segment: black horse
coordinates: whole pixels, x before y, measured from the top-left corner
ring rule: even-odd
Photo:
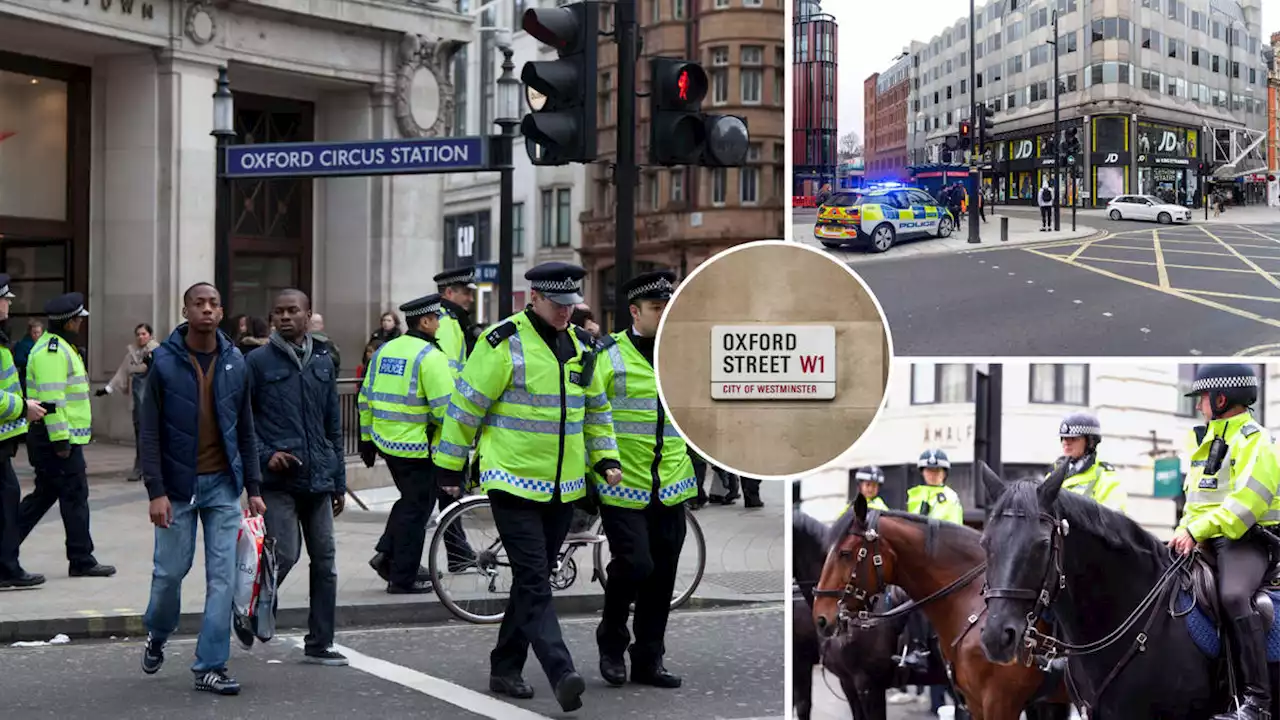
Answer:
[[[988,562],[987,620],[982,633],[983,650],[993,662],[1014,663],[1028,641],[1036,642],[1035,653],[1046,654],[1055,646],[1052,638],[1027,631],[1028,619],[1043,619],[1049,610],[1058,624],[1052,634],[1065,645],[1057,654],[1068,658],[1069,683],[1074,701],[1089,708],[1090,720],[1153,718],[1161,720],[1199,720],[1227,710],[1232,702],[1221,663],[1200,650],[1188,629],[1189,597],[1178,593],[1181,575],[1168,548],[1131,519],[1071,492],[1061,492],[1066,468],[1057,470],[1042,483],[1031,481],[1004,482],[983,464],[982,471],[989,496],[999,498],[988,519],[983,542]],[[1280,711],[1273,692],[1273,718]]]
[[[832,540],[828,526],[798,510],[793,513],[793,569],[801,597],[793,597],[793,684],[797,720],[808,720],[812,706],[812,667],[821,664],[838,678],[855,720],[886,720],[885,690],[898,684],[899,668],[891,658],[900,648],[899,639],[906,624],[906,616],[877,624],[867,629],[856,628],[847,633],[821,641],[814,625],[812,612],[813,590],[821,574]],[[887,593],[874,599],[871,610],[879,611],[908,602],[900,588],[891,587]]]

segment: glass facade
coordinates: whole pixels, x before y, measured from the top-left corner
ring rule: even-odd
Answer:
[[[825,184],[835,187],[838,165],[837,79],[836,59],[837,47],[837,25],[833,16],[821,14],[816,2],[797,3],[793,32],[794,36],[793,99],[793,195],[814,195]]]

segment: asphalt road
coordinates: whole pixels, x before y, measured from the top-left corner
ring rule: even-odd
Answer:
[[[405,718],[544,720],[549,717],[597,718],[782,719],[784,700],[784,614],[781,604],[756,608],[678,613],[671,617],[667,638],[668,668],[684,676],[684,686],[676,691],[629,685],[615,690],[599,679],[594,639],[595,617],[561,619],[567,642],[588,685],[583,708],[570,716],[562,713],[531,652],[525,675],[537,692],[533,700],[506,702],[487,692],[488,655],[498,628],[460,624],[345,631],[338,634],[338,645],[351,651],[352,667],[332,668],[301,664],[298,635],[281,636],[246,653],[234,645],[229,669],[244,687],[238,697],[219,697],[193,691],[189,666],[194,648],[193,639],[175,639],[169,643],[165,665],[157,676],[145,676],[140,668],[140,640],[0,649],[0,715],[8,720],[150,718],[286,720],[321,718],[370,717],[385,720]]]
[[[1002,356],[1045,355],[1076,356],[1203,355],[1207,356],[1275,354],[1280,348],[1280,232],[1266,227],[1231,225],[1195,226],[1151,226],[1126,230],[1097,241],[1076,241],[891,260],[857,268],[877,295],[890,322],[895,353],[900,356]]]

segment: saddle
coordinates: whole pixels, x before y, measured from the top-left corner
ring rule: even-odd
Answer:
[[[1218,602],[1217,573],[1216,557],[1203,553],[1197,553],[1190,564],[1188,573],[1181,581],[1180,590],[1191,595],[1197,608],[1216,626],[1220,626],[1222,621],[1222,612]],[[1269,633],[1275,620],[1275,607],[1273,602],[1272,593],[1280,594],[1280,552],[1271,551],[1271,565],[1254,597],[1256,609]]]

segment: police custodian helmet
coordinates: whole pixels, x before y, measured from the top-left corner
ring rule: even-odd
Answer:
[[[854,472],[854,479],[858,482],[874,482],[878,484],[884,484],[885,478],[883,471],[877,466],[871,465],[857,468]]]
[[[1101,442],[1102,437],[1100,423],[1096,417],[1091,414],[1083,412],[1075,412],[1068,415],[1062,419],[1059,429],[1059,438],[1086,437],[1089,449],[1091,449]]]
[[[945,452],[939,449],[927,449],[919,457],[917,465],[918,469],[933,468],[937,468],[949,470],[951,466],[949,459]]]
[[[1218,418],[1225,411],[1236,405],[1249,407],[1256,403],[1258,395],[1259,380],[1255,371],[1251,366],[1243,364],[1212,364],[1201,366],[1197,369],[1194,380],[1186,397],[1194,397],[1208,392],[1213,418]],[[1224,398],[1225,402],[1219,409],[1218,397]]]

